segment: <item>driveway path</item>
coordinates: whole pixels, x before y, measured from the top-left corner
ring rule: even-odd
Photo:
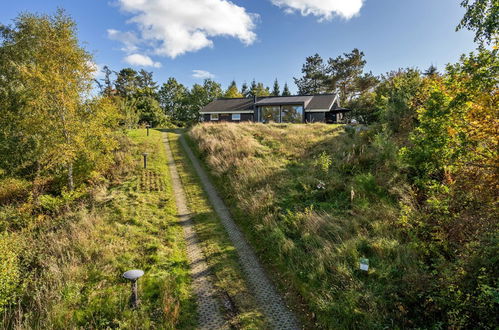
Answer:
[[[198,329],[219,329],[223,328],[225,322],[216,296],[216,292],[211,281],[208,267],[194,229],[194,224],[187,206],[185,193],[182,185],[168,141],[167,133],[163,133],[163,140],[168,160],[168,165],[170,170],[174,195],[176,202],[178,213],[186,241],[187,253],[190,269],[190,274],[192,278],[192,286],[196,297],[198,321]]]
[[[288,330],[301,329],[296,317],[287,307],[284,301],[264,271],[251,247],[249,245],[233,220],[227,208],[217,192],[199,161],[186,142],[184,136],[181,134],[180,139],[181,144],[192,163],[196,171],[213,207],[218,215],[230,238],[238,254],[242,267],[257,300],[261,308],[274,329],[284,329]]]

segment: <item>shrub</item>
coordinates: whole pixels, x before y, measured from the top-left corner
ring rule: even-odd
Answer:
[[[15,178],[6,178],[0,180],[0,205],[11,203],[15,203],[24,201],[28,197],[31,184],[29,181],[21,179]]]

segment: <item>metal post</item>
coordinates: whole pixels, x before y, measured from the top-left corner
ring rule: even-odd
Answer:
[[[149,135],[149,130],[150,126],[148,123],[146,126],[147,134],[148,137]]]
[[[123,277],[131,282],[131,286],[130,307],[133,308],[138,308],[140,302],[138,298],[138,286],[137,281],[144,273],[143,271],[138,269],[133,269],[135,270],[130,270],[124,273]]]
[[[147,167],[147,155],[148,155],[147,153],[143,153],[143,165],[145,170]]]
[[[131,308],[137,308],[139,304],[138,295],[138,289],[137,280],[133,280],[131,283],[131,287],[132,291],[130,300],[130,304]]]

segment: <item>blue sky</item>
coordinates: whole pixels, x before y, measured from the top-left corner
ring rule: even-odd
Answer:
[[[224,0],[114,0],[110,1],[88,0],[83,1],[65,0],[23,0],[9,1],[1,0],[0,23],[7,24],[21,12],[53,13],[57,7],[64,8],[77,21],[79,37],[85,48],[94,54],[95,63],[99,66],[108,65],[114,70],[129,66],[154,72],[155,79],[161,83],[172,76],[187,86],[203,81],[202,77],[210,74],[225,87],[233,80],[250,83],[254,79],[270,86],[276,77],[282,86],[287,81],[292,91],[296,90],[292,77],[298,77],[306,56],[318,53],[324,58],[334,57],[358,47],[366,54],[367,69],[378,75],[402,67],[417,67],[423,69],[434,63],[440,70],[448,63],[457,61],[460,55],[472,51],[475,47],[472,34],[468,31],[455,32],[455,28],[464,13],[457,0],[233,0],[229,3]],[[197,76],[193,70],[200,70]]]

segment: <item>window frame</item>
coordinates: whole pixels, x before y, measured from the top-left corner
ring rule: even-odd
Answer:
[[[210,115],[210,121],[218,121],[219,119],[219,114],[217,113],[213,113],[211,114]]]

